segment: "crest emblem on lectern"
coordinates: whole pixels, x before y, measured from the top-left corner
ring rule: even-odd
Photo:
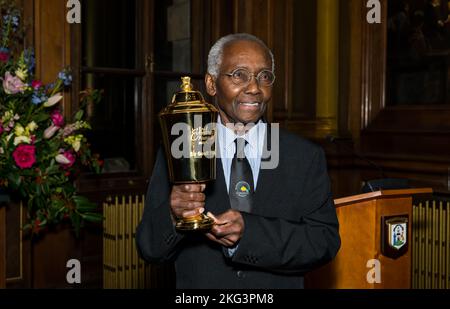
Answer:
[[[382,217],[382,251],[383,255],[393,258],[397,258],[401,256],[407,252],[408,248],[408,215],[400,215],[402,216]]]
[[[406,222],[402,223],[390,223],[390,222],[386,224],[388,224],[389,234],[389,245],[394,248],[398,250],[405,245],[406,245],[407,241],[407,224]]]

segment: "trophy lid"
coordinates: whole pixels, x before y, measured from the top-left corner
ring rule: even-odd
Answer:
[[[165,108],[160,112],[160,116],[165,116],[163,115],[170,114],[200,112],[217,112],[217,110],[212,104],[208,103],[204,100],[203,95],[199,91],[193,90],[190,77],[186,76],[181,78],[182,83],[180,89],[182,90],[173,95],[172,102]]]

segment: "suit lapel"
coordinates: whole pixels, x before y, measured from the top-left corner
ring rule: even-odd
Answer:
[[[274,192],[279,192],[280,188],[277,186],[282,182],[278,181],[279,168],[271,170],[269,169],[262,169],[260,168],[257,185],[254,195],[252,212],[254,213],[261,214],[265,213],[265,207],[270,207],[274,205],[274,202],[271,200],[274,195]],[[262,161],[267,161],[271,160],[264,153],[264,152],[271,149],[271,128],[269,123],[267,123],[263,152]]]

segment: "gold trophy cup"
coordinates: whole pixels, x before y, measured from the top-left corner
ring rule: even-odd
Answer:
[[[194,91],[190,82],[190,77],[182,77],[181,91],[174,94],[171,103],[159,113],[159,118],[162,130],[164,147],[167,161],[170,180],[172,184],[201,184],[215,180],[216,174],[215,135],[216,130],[215,126],[218,112],[214,106],[206,102],[199,91]],[[215,221],[203,214],[192,217],[184,218],[178,218],[176,224],[176,228],[181,231],[204,230],[209,230]]]

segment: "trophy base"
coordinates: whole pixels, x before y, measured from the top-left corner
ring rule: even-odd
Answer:
[[[182,231],[189,231],[206,230],[210,230],[214,223],[213,219],[203,214],[190,218],[186,218],[180,219],[176,222],[176,229]]]

